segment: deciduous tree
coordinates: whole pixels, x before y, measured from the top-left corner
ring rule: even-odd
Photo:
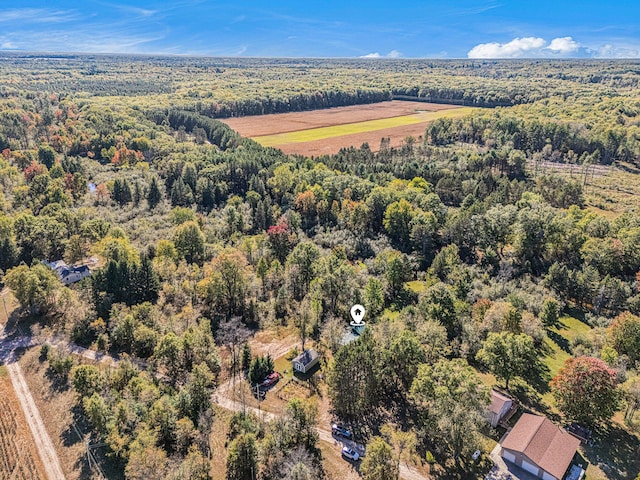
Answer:
[[[568,359],[555,377],[551,381],[551,389],[559,409],[567,419],[590,424],[594,424],[611,418],[619,406],[620,394],[617,387],[616,372],[600,359],[591,357],[578,357]]]

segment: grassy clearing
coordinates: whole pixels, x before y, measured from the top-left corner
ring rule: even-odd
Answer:
[[[547,345],[549,352],[544,358],[544,363],[549,369],[549,373],[551,377],[555,376],[563,365],[566,360],[571,357],[570,348],[571,343],[576,337],[588,334],[591,328],[590,326],[573,317],[565,316],[560,318],[558,327],[550,328],[548,334]]]
[[[353,134],[363,133],[397,127],[417,124],[431,121],[441,118],[456,118],[465,116],[476,110],[474,107],[463,107],[435,112],[422,112],[414,114],[388,118],[324,127],[310,129],[278,134],[252,137],[253,139],[262,145],[268,147],[293,143],[301,143]]]
[[[5,325],[14,309],[18,306],[18,302],[8,289],[0,293],[0,324]]]
[[[551,174],[560,176],[566,179],[580,182],[583,186],[586,207],[611,219],[624,212],[640,212],[640,182],[638,182],[640,170],[629,164],[620,164],[612,167],[596,165],[589,166],[587,170],[582,166],[547,162],[538,170],[537,174]],[[530,172],[534,174],[534,167],[532,163],[528,168]]]

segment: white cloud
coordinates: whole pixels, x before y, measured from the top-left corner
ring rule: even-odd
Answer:
[[[495,42],[480,44],[471,49],[468,53],[468,58],[518,58],[530,56],[535,56],[534,54],[542,49],[547,44],[544,39],[537,37],[525,37],[523,38],[516,38],[507,43],[501,43]]]
[[[640,44],[624,44],[584,45],[570,37],[570,36],[554,38],[549,42],[539,37],[532,37],[516,38],[506,43],[491,42],[477,45],[468,52],[468,58],[640,58]]]
[[[606,44],[592,51],[595,58],[640,58],[640,46],[631,46],[621,45],[615,46],[610,44]]]
[[[578,42],[574,41],[572,37],[566,36],[568,37],[555,38],[551,41],[547,49],[555,53],[559,53],[565,55],[576,52],[580,49],[580,45]]]
[[[14,8],[12,9],[0,9],[0,22],[4,23],[9,22],[16,23],[63,23],[79,19],[79,13],[71,10],[58,10],[46,8]]]
[[[390,52],[383,56],[379,52],[375,52],[369,53],[365,55],[360,56],[360,58],[368,58],[372,59],[383,58],[400,58],[403,56],[401,52],[395,49],[390,51]]]

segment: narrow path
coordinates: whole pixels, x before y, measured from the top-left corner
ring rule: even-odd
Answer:
[[[4,362],[17,397],[33,436],[37,450],[49,480],[64,480],[65,478],[59,459],[50,437],[43,423],[42,418],[29,389],[20,366],[15,355],[15,349],[27,347],[32,343],[30,338],[21,337],[5,343],[4,327],[0,327],[0,360]]]

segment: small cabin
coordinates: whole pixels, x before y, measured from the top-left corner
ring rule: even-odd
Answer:
[[[508,420],[507,416],[511,416],[515,411],[516,407],[513,399],[495,390],[491,390],[491,402],[488,413],[488,419],[491,426],[495,428],[503,419]]]
[[[305,374],[307,373],[314,367],[319,363],[319,356],[317,352],[313,349],[306,349],[299,355],[292,360],[292,367],[294,371]]]

